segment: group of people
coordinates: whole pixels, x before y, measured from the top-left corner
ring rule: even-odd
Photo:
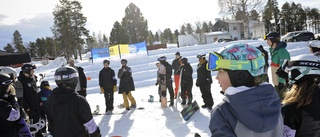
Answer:
[[[255,47],[245,44],[232,44],[225,47],[218,52],[214,52],[210,53],[210,63],[216,63],[210,66],[210,70],[217,71],[217,79],[224,95],[223,102],[215,107],[212,111],[209,126],[212,136],[220,136],[273,137],[287,136],[304,137],[311,137],[320,136],[320,90],[319,86],[320,80],[320,59],[318,55],[320,45],[320,41],[310,41],[308,45],[312,54],[305,54],[290,58],[290,54],[286,49],[287,44],[280,41],[280,34],[276,32],[272,32],[266,35],[267,44],[269,45],[269,53],[271,56],[271,76],[273,85],[268,83],[267,74],[268,62],[265,58],[266,54],[261,52],[261,47]],[[231,64],[237,64],[236,66]]]

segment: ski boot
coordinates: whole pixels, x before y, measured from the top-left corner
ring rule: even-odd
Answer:
[[[154,96],[153,95],[149,95],[150,99],[149,97],[148,102],[154,102]]]

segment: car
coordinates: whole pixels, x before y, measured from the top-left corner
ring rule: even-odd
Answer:
[[[288,39],[290,39],[300,33],[304,31],[292,31],[294,32],[289,32],[285,35],[281,37],[281,41],[288,42]]]
[[[287,40],[290,41],[294,42],[301,41],[305,41],[314,40],[315,38],[314,33],[310,32],[302,32],[298,34]]]
[[[219,39],[214,43],[221,43],[233,41],[233,39],[221,38]]]

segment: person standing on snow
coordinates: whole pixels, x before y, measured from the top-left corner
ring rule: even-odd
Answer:
[[[79,78],[78,83],[75,90],[79,93],[77,94],[79,94],[85,97],[87,96],[86,87],[87,89],[87,79],[85,73],[84,75],[84,70],[83,68],[79,66],[75,66],[75,61],[72,57],[70,60],[69,58],[69,65],[77,70],[78,74],[79,74]]]
[[[166,88],[168,89],[170,96],[170,102],[169,106],[173,106],[174,104],[174,93],[172,83],[173,82],[172,79],[172,66],[166,61],[166,57],[164,56],[163,56],[158,59],[160,63],[164,65],[166,70],[165,72],[166,72],[165,78],[166,80]]]
[[[48,112],[48,108],[47,99],[49,95],[50,95],[52,91],[51,89],[48,81],[42,81],[40,84],[40,92],[38,94],[40,102],[40,117],[46,121]],[[46,133],[46,125],[43,129],[42,127],[42,132],[45,133]]]
[[[38,88],[36,84],[36,81],[34,76],[34,72],[35,66],[31,64],[24,64],[21,68],[21,70],[18,79],[20,81],[23,86],[23,107],[26,113],[28,114],[30,122],[32,120],[33,123],[37,123],[39,121],[40,117],[40,108],[38,94]],[[42,133],[41,132],[37,132],[36,135],[36,137],[42,137]]]
[[[135,87],[132,76],[132,72],[131,68],[127,66],[128,61],[126,59],[122,59],[121,61],[122,67],[119,69],[118,74],[118,78],[120,79],[119,90],[119,94],[121,94],[123,95],[124,103],[125,104],[123,104],[126,109],[126,110],[130,110],[130,108],[136,108],[136,102],[133,96],[132,95],[131,91],[134,91],[135,89]],[[131,105],[129,108],[129,104],[128,99],[130,100]]]
[[[175,85],[174,94],[174,98],[176,98],[178,93],[178,89],[180,85],[179,86],[180,80],[180,71],[178,71],[179,69],[180,64],[180,60],[182,57],[180,56],[180,52],[176,52],[175,54],[175,58],[172,63],[172,67],[174,71],[174,81]]]
[[[279,69],[278,73],[280,77],[288,79],[290,88],[286,94],[282,102],[282,114],[284,119],[284,123],[287,136],[304,137],[320,137],[320,125],[319,127],[320,119],[320,90],[319,86],[320,80],[320,68],[319,57],[314,55],[306,54],[302,54],[304,55],[299,55],[293,58],[289,61],[284,63],[283,67]]]
[[[283,61],[287,59],[290,60],[290,55],[288,51],[286,50],[287,44],[284,42],[280,42],[280,34],[276,32],[272,32],[266,35],[267,44],[270,46],[271,62],[270,67],[271,65],[272,76],[271,76],[273,84],[274,85],[281,100],[283,99],[284,93],[286,90],[285,85],[285,81],[283,78],[279,78],[276,72],[283,63]]]
[[[101,137],[100,130],[96,124],[93,118],[89,104],[84,97],[76,93],[75,89],[77,85],[78,81],[78,74],[77,70],[72,67],[66,66],[57,69],[54,75],[55,81],[58,87],[54,89],[51,94],[48,98],[48,111],[49,133],[55,137]]]
[[[224,136],[264,137],[279,137],[283,135],[283,120],[281,114],[281,102],[273,86],[266,82],[262,82],[255,80],[256,77],[264,73],[264,68],[265,62],[262,53],[255,47],[244,44],[231,44],[222,49],[218,53],[216,52],[210,53],[208,62],[212,63],[219,62],[219,64],[209,64],[207,69],[218,71],[216,77],[225,96],[222,102],[215,107],[212,111],[209,126],[211,132],[213,137]],[[246,64],[242,62],[250,62]],[[237,66],[241,64],[241,68]],[[229,64],[231,65],[224,65]]]
[[[101,92],[102,93],[104,94],[105,100],[106,110],[106,114],[111,114],[114,108],[113,106],[114,100],[114,92],[116,91],[117,87],[116,88],[117,82],[114,70],[108,65],[110,65],[110,61],[108,60],[104,60],[103,63],[104,67],[102,69],[99,73],[99,84]]]
[[[208,63],[205,56],[207,55],[205,54],[198,54],[197,57],[199,62],[197,68],[197,75],[196,86],[199,87],[201,92],[204,104],[203,106],[202,104],[202,108],[208,108],[210,111],[212,108],[212,107],[214,104],[211,92],[211,88],[212,80],[211,71],[206,69],[206,67]]]
[[[179,71],[182,71],[181,75],[181,96],[182,100],[181,104],[184,105],[186,104],[186,99],[188,96],[188,100],[187,104],[190,105],[192,102],[193,96],[192,94],[193,78],[192,79],[193,70],[187,58],[183,58],[180,60],[180,64]]]

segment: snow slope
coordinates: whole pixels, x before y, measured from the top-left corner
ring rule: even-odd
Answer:
[[[175,46],[172,46],[167,49],[162,49],[153,51],[149,51],[149,56],[140,55],[135,57],[127,57],[128,65],[132,68],[133,74],[133,78],[135,82],[136,90],[132,92],[137,102],[137,106],[146,108],[142,110],[133,109],[124,114],[114,115],[103,115],[93,116],[100,129],[103,136],[109,136],[136,137],[141,136],[174,137],[179,137],[194,136],[194,133],[199,133],[202,137],[210,136],[211,134],[208,128],[210,116],[210,112],[206,109],[201,109],[194,114],[189,121],[184,121],[179,112],[183,109],[179,103],[177,108],[175,107],[161,108],[159,102],[148,103],[149,95],[154,95],[156,102],[159,98],[157,92],[157,86],[154,85],[156,81],[156,73],[157,69],[155,65],[159,56],[166,56],[170,65],[175,57],[175,52],[179,51],[183,57],[187,57],[194,70],[193,75],[194,81],[197,75],[196,72],[198,60],[195,56],[199,53],[207,53],[210,51],[217,51],[226,45],[233,43],[246,43],[255,46],[263,45],[268,52],[268,46],[265,41],[255,40],[246,40],[244,41],[236,41],[224,43],[210,44],[176,48]],[[105,111],[104,95],[100,93],[98,82],[98,75],[103,66],[102,63],[103,59],[94,60],[94,63],[86,59],[91,55],[86,54],[83,61],[77,60],[76,65],[83,67],[86,75],[92,78],[88,82],[88,86],[87,90],[88,94],[87,99],[91,107],[91,111],[95,111],[96,105],[100,105],[100,110]],[[66,60],[63,58],[57,58],[56,60],[51,62],[46,66],[42,66],[39,62],[33,62],[37,64],[36,74],[42,73],[46,74],[45,80],[48,80],[52,87],[56,87],[53,77],[55,70],[61,65],[66,64]],[[310,54],[308,47],[306,47],[307,42],[298,42],[294,43],[288,43],[287,48],[291,55],[291,57],[301,54]],[[220,87],[215,78],[217,72],[212,72],[213,81],[211,89],[215,104],[216,105],[221,102],[223,96],[219,93]],[[195,99],[201,107],[203,104],[199,88],[194,85],[192,91]],[[115,111],[120,112],[125,110],[116,107],[123,102],[122,95],[115,93],[114,100]],[[110,66],[114,69],[116,74],[117,74],[120,67],[120,59],[118,58],[109,58],[111,62]]]

